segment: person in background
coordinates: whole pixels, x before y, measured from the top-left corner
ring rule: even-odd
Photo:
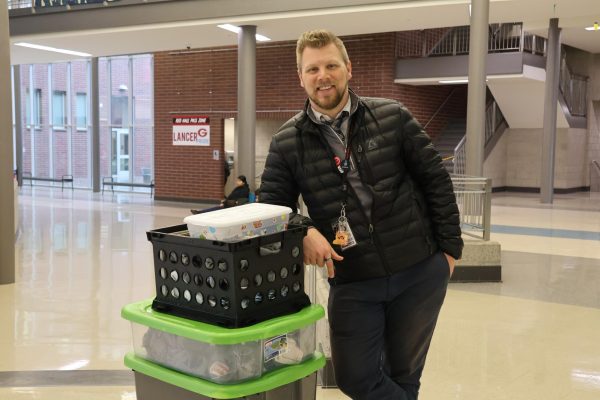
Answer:
[[[303,241],[304,263],[327,267],[330,285],[328,304],[332,358],[337,385],[344,393],[356,400],[413,400],[418,398],[421,377],[432,336],[456,259],[460,258],[463,246],[458,209],[451,179],[429,137],[407,109],[395,100],[361,97],[349,89],[352,66],[343,42],[330,31],[316,30],[303,33],[296,44],[297,73],[308,98],[302,111],[283,125],[272,139],[261,183],[261,202],[297,208],[298,198],[301,194],[311,218],[293,214],[290,224],[299,223],[307,227],[307,234]],[[362,67],[368,73],[368,64]]]
[[[231,207],[237,205],[244,204],[248,202],[250,190],[246,178],[243,174],[237,177],[236,186],[233,190],[221,203],[223,207]]]

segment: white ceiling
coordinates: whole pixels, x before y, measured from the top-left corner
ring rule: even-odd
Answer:
[[[237,16],[226,19],[201,19],[193,21],[164,23],[102,29],[61,32],[41,35],[11,36],[11,64],[51,62],[72,59],[68,56],[49,52],[18,47],[13,44],[22,41],[89,53],[95,56],[104,56],[184,49],[188,47],[195,49],[216,46],[237,44],[237,35],[217,28],[217,24],[223,23],[256,25],[258,33],[268,36],[274,41],[294,40],[305,30],[315,28],[327,28],[341,36],[358,34],[423,29],[438,27],[465,25],[469,24],[468,0],[450,0],[440,1],[417,0],[373,5],[342,7],[326,9]],[[550,18],[559,18],[559,25],[562,29],[562,42],[592,53],[600,53],[600,32],[587,31],[583,29],[596,21],[600,21],[600,0],[490,0],[490,22],[524,22],[526,31],[545,36]]]

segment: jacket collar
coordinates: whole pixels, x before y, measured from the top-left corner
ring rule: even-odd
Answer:
[[[298,117],[295,127],[300,130],[316,134],[320,134],[318,124],[312,121],[308,113],[308,109],[311,107],[309,99],[306,99],[304,107]],[[349,89],[351,100],[352,98],[352,104],[351,115],[355,118],[362,118],[364,114],[365,105],[361,98],[351,89]]]

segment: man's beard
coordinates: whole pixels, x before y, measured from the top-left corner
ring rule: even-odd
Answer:
[[[337,85],[334,96],[329,98],[319,98],[317,93],[318,91],[317,89],[316,92],[311,98],[311,101],[319,107],[324,110],[330,110],[334,109],[339,105],[342,100],[344,95],[348,88],[347,83],[341,91],[337,90]]]

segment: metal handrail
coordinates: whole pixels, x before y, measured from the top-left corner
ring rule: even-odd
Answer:
[[[444,107],[455,92],[457,88],[453,88],[446,98],[433,114],[427,122],[423,127],[423,129],[426,129],[427,127]]]
[[[487,145],[498,132],[498,129],[502,127],[506,121],[500,109],[495,101],[491,101],[486,109],[485,120],[485,137],[484,146]],[[466,173],[466,134],[454,149],[454,155],[453,162],[454,166],[453,170],[454,174],[463,175]]]
[[[566,61],[566,56],[563,52],[561,59],[560,71],[559,88],[564,98],[570,113],[574,116],[581,116],[585,117],[587,114],[587,84],[588,78],[583,76],[572,73]]]
[[[486,241],[490,240],[491,216],[491,178],[466,176],[453,174],[451,177],[454,187],[454,191],[459,210],[462,233],[469,236]]]
[[[489,28],[490,32],[488,39],[488,53],[509,52],[528,52],[534,54],[545,55],[547,46],[547,39],[525,32],[522,23],[505,23],[501,24],[491,24]],[[465,54],[469,54],[470,36],[470,26],[460,26],[452,28],[429,53],[423,55],[423,57],[430,56],[444,56]]]
[[[454,150],[453,167],[453,173],[456,175],[465,175],[466,171],[466,134],[460,141],[457,145]]]

